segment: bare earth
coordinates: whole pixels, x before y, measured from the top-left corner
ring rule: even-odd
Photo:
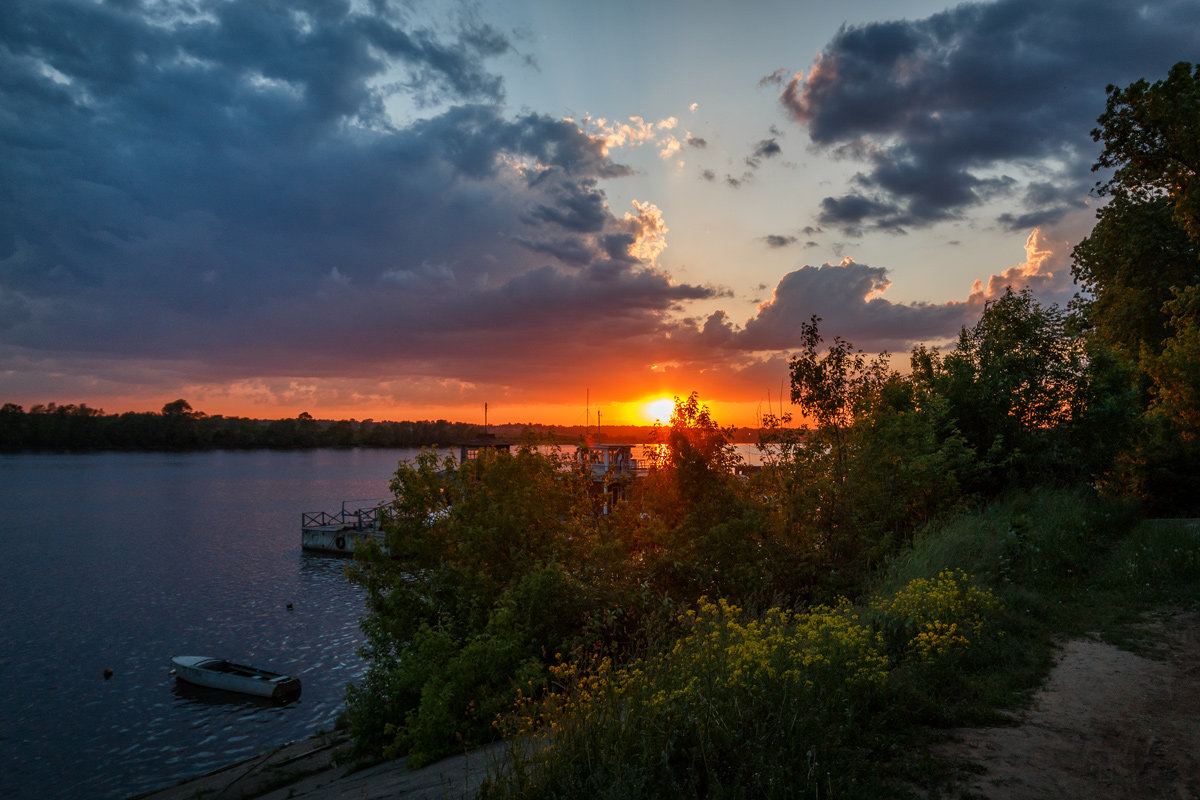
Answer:
[[[1094,640],[1075,640],[1064,645],[1052,674],[1029,709],[1020,713],[1014,726],[959,730],[936,754],[958,766],[955,782],[943,796],[1002,800],[1131,799],[1200,800],[1200,615],[1180,614],[1147,626],[1147,639],[1160,647],[1152,659]],[[413,771],[396,761],[357,769],[335,763],[334,754],[345,747],[345,738],[326,735],[290,744],[278,750],[150,795],[142,800],[231,800],[301,798],[308,800],[371,800],[384,797],[411,800],[471,797],[486,772],[490,760],[503,754],[499,744]]]
[[[1065,644],[1054,669],[1029,710],[1020,713],[1017,726],[958,730],[953,742],[940,748],[939,755],[963,767],[949,796],[1012,800],[1051,798],[1086,798],[1092,800],[1143,798],[1189,800],[1200,796],[1200,616],[1181,614],[1147,626],[1147,641],[1157,643],[1155,658],[1146,658],[1094,640],[1075,640]]]

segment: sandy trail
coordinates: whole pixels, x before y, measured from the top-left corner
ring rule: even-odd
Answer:
[[[966,796],[996,800],[1029,800],[1047,798],[1127,799],[1132,798],[1200,799],[1200,616],[1180,614],[1146,627],[1147,640],[1156,644],[1155,658],[1147,658],[1095,640],[1074,640],[1064,646],[1049,677],[1030,708],[1020,713],[1016,726],[958,730],[952,742],[938,748],[937,754],[961,766],[948,796]]]

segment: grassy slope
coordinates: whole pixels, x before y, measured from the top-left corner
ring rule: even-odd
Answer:
[[[1200,529],[1184,523],[1140,521],[1135,508],[1081,491],[1041,491],[1018,494],[930,527],[878,579],[868,603],[784,619],[749,619],[714,605],[670,651],[618,671],[564,669],[561,692],[523,715],[523,724],[544,723],[534,747],[511,751],[512,770],[498,776],[486,794],[493,797],[856,797],[903,796],[913,784],[936,791],[941,766],[927,756],[924,745],[949,726],[986,721],[999,709],[1019,704],[1048,673],[1055,640],[1089,631],[1120,641],[1144,612],[1166,606],[1192,606],[1200,596]],[[866,655],[864,631],[875,636],[876,648]]]

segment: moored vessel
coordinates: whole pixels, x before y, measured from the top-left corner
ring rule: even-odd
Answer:
[[[298,697],[301,691],[301,681],[297,678],[216,658],[200,656],[175,656],[171,659],[173,666],[173,672],[178,679],[201,686],[280,700],[286,700]]]

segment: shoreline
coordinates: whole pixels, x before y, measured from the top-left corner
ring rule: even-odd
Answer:
[[[1200,614],[1169,609],[1144,621],[1134,649],[1123,649],[1086,634],[1060,643],[1054,665],[1027,706],[1012,711],[1010,725],[949,729],[946,741],[934,747],[934,755],[952,769],[939,792],[961,791],[983,798],[1041,798],[1069,785],[1072,796],[1111,798],[1194,797],[1200,786],[1200,732],[1193,723],[1200,706]],[[138,795],[129,800],[362,800],[428,800],[474,797],[493,762],[505,755],[502,741],[410,771],[402,761],[338,763],[350,745],[346,732],[321,733],[169,787]]]
[[[408,769],[401,758],[390,762],[339,762],[350,746],[347,734],[337,732],[318,734],[277,747],[273,750],[161,789],[133,796],[130,800],[281,800],[302,797],[306,800],[381,800],[385,798],[403,798],[407,800],[428,800],[473,796],[487,774],[488,767],[503,754],[504,742],[499,741],[456,756],[450,756],[416,770]]]
[[[490,766],[503,752],[503,742],[496,742],[461,755],[450,756],[420,769],[408,769],[403,760],[376,762],[339,762],[349,748],[348,736],[341,732],[319,734],[283,745],[273,750],[167,787],[134,796],[128,800],[281,800],[302,797],[306,800],[381,800],[385,798],[404,798],[408,800],[433,800],[437,798],[474,796]]]

